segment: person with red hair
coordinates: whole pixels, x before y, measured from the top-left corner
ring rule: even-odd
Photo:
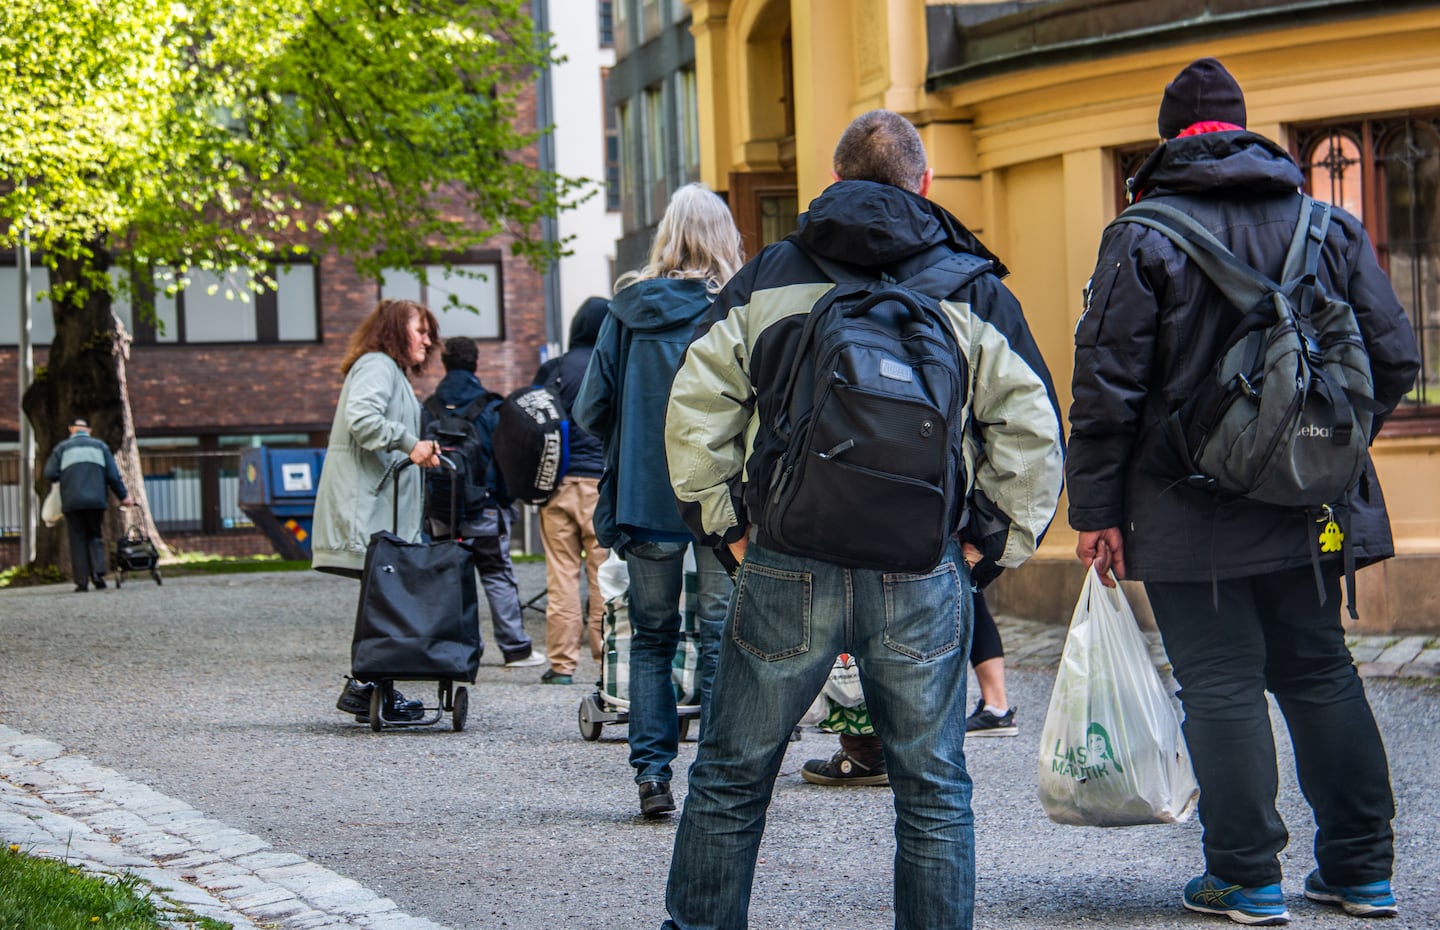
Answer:
[[[426,307],[407,300],[382,300],[354,332],[340,370],[344,375],[318,487],[312,537],[312,566],[319,571],[360,579],[370,536],[381,529],[392,531],[405,540],[419,540],[422,528],[422,477],[417,469],[393,470],[404,459],[425,468],[439,465],[437,445],[421,438],[421,408],[410,379],[424,370],[439,350],[438,322]],[[348,680],[336,708],[368,723],[370,683]],[[419,720],[423,705],[392,690],[391,705],[383,711],[386,719]],[[398,525],[392,525],[392,497],[398,512]]]

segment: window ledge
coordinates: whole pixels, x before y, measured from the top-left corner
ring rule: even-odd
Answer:
[[[1430,436],[1440,436],[1440,408],[1434,407],[1401,409],[1394,412],[1386,422],[1380,434],[1381,438],[1400,438]]]

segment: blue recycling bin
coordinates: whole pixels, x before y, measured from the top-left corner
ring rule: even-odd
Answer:
[[[263,446],[242,450],[240,462],[239,507],[269,539],[277,552],[285,559],[308,560],[312,557],[311,540],[316,496],[325,454],[325,449],[270,448]]]

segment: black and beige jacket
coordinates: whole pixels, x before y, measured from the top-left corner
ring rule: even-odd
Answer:
[[[926,199],[889,185],[847,180],[830,186],[799,219],[798,244],[786,240],[767,247],[732,279],[700,322],[671,388],[665,430],[668,471],[688,526],[711,546],[739,539],[758,515],[784,445],[772,428],[806,315],[833,285],[804,251],[874,272],[894,272],[938,245],[992,259],[994,267],[940,302],[967,363],[970,381],[963,416],[968,427],[964,462],[971,514],[962,535],[1000,566],[1016,566],[1030,557],[1053,516],[1063,474],[1062,430],[1050,376],[1015,298],[999,281],[1006,269],[953,215]]]

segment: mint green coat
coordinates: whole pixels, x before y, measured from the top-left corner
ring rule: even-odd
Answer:
[[[341,389],[318,486],[312,536],[313,568],[350,575],[362,570],[369,537],[378,530],[390,530],[406,540],[419,540],[423,502],[420,469],[410,465],[399,476],[399,526],[392,523],[392,504],[395,487],[390,468],[408,457],[420,435],[421,409],[413,388],[399,365],[385,353],[373,352],[361,356],[349,371]]]

